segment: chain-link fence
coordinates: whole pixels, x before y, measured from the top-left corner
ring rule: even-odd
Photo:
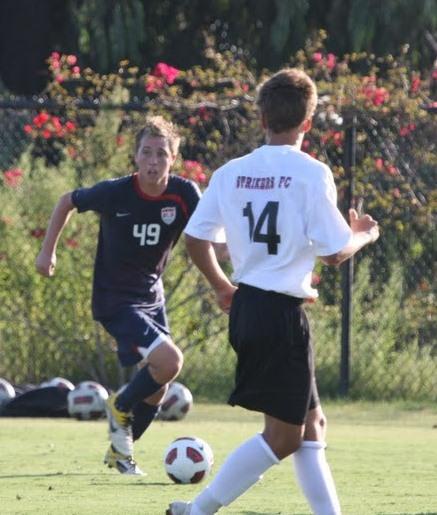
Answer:
[[[74,215],[66,228],[58,249],[57,273],[50,281],[35,274],[34,261],[41,245],[50,212],[61,194],[74,188],[131,172],[133,136],[141,126],[146,113],[166,112],[180,127],[185,138],[176,171],[205,183],[208,173],[229,158],[246,153],[263,140],[253,110],[253,99],[248,97],[221,106],[205,103],[187,108],[176,103],[102,106],[95,102],[58,105],[36,99],[4,101],[0,104],[0,168],[4,174],[0,192],[2,207],[0,218],[0,375],[13,383],[38,382],[53,376],[65,376],[74,382],[91,378],[113,388],[124,382],[126,377],[117,363],[112,339],[91,319],[90,298],[98,221],[93,214]],[[362,207],[380,221],[382,232],[379,242],[367,248],[352,262],[337,270],[318,264],[314,278],[320,293],[319,301],[307,306],[313,325],[320,391],[325,395],[345,394],[369,399],[398,398],[437,400],[437,363],[435,289],[435,221],[431,203],[435,201],[435,118],[426,112],[418,122],[412,123],[368,115],[364,112],[332,113],[321,106],[314,120],[314,129],[304,142],[303,149],[330,164],[337,181],[340,207],[346,213],[348,206]],[[227,343],[227,319],[215,305],[213,295],[188,259],[182,244],[175,249],[164,277],[169,315],[174,339],[185,352],[185,363],[181,378],[200,399],[224,400],[232,387],[234,356]]]

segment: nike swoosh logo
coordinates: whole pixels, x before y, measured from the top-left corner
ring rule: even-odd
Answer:
[[[129,216],[131,213],[116,212],[116,217],[122,217]]]

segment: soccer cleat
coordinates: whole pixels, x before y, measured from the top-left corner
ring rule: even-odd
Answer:
[[[190,515],[191,511],[191,502],[175,501],[170,504],[168,509],[166,511],[166,515]]]
[[[111,395],[108,400],[106,405],[106,409],[109,426],[109,435],[113,448],[118,452],[124,456],[133,456],[133,440],[131,424],[130,425],[131,418],[130,414],[121,411],[117,409],[114,402],[116,397],[115,395]]]
[[[138,466],[132,456],[126,456],[116,451],[111,444],[106,454],[104,459],[104,463],[110,468],[116,468],[121,474],[132,475],[145,475]]]

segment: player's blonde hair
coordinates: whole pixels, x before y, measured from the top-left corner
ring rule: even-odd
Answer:
[[[306,119],[311,118],[314,113],[317,103],[317,89],[315,84],[311,78],[302,70],[295,68],[284,68],[276,73],[271,77],[261,84],[258,91],[257,102],[268,129],[276,133],[280,133],[297,127]]]
[[[146,119],[145,125],[137,132],[135,142],[135,152],[136,154],[141,144],[142,139],[146,136],[155,136],[167,138],[172,155],[176,156],[178,152],[181,139],[179,133],[177,126],[171,122],[168,121],[161,116],[148,116]]]

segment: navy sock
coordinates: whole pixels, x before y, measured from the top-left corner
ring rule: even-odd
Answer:
[[[134,405],[143,400],[162,388],[163,385],[156,382],[151,375],[147,366],[140,369],[131,381],[121,393],[117,396],[116,403],[117,408],[123,411],[127,412],[131,411]]]
[[[154,419],[156,415],[158,410],[158,406],[154,406],[143,402],[139,402],[134,405],[132,411],[133,415],[132,430],[133,440],[135,441],[139,439],[149,426]]]

